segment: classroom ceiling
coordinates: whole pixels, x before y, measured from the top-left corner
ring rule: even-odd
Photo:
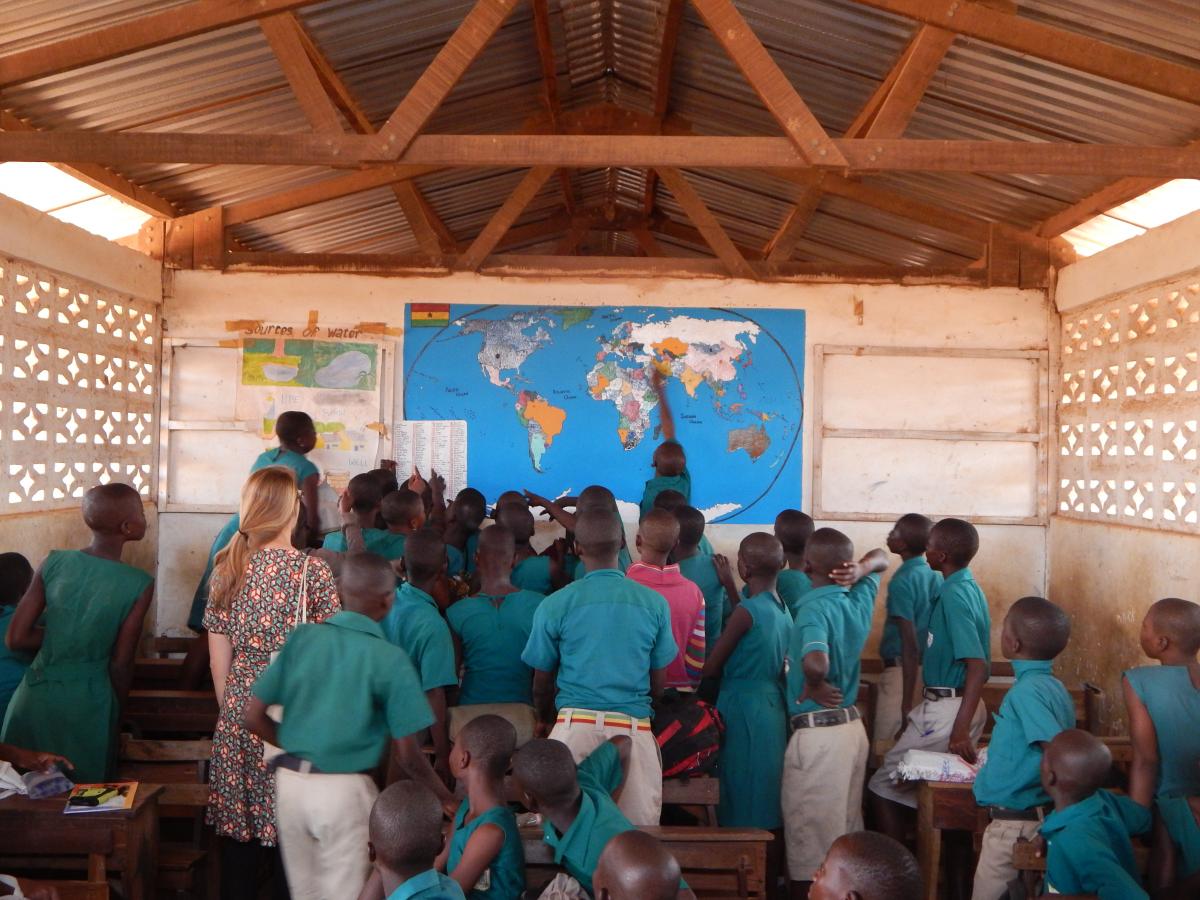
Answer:
[[[212,0],[6,0],[0,12],[0,124],[4,131],[142,131],[229,134],[311,134],[317,125],[285,73],[287,34],[299,40],[340,110],[339,128],[380,129],[476,4],[451,0],[338,0],[274,5],[279,38],[253,19],[30,79],[7,77],[6,63],[34,51],[51,55],[113,25],[136,33],[147,16],[177,9],[182,18]],[[1190,100],[1071,68],[1036,54],[944,31],[887,9],[912,10],[913,0],[737,0],[733,5],[829,136],[879,137],[861,115],[874,102],[895,105],[887,136],[918,140],[1071,142],[1175,147],[1200,139],[1200,93]],[[545,131],[783,136],[784,130],[692,3],[671,0],[521,0],[420,130],[422,134],[504,134]],[[1168,179],[1088,173],[1044,175],[900,171],[866,174],[741,168],[685,168],[686,179],[743,259],[849,267],[966,270],[989,253],[989,222],[1003,226],[1004,234],[1050,238]],[[465,252],[527,177],[525,168],[446,168],[416,177],[408,194],[383,182],[323,200],[321,185],[353,170],[323,166],[127,162],[76,167],[164,217],[226,209],[224,249],[237,254],[415,254],[430,250],[431,230],[445,255]],[[693,203],[683,203],[649,168],[561,168],[539,185],[492,249],[500,254],[714,257]],[[1153,82],[1156,60],[1200,72],[1200,6],[1189,0],[932,0],[925,7],[967,7],[1095,40],[1101,70],[1110,48],[1139,53]],[[880,88],[922,66],[929,68],[907,105]],[[321,202],[273,211],[303,188]]]

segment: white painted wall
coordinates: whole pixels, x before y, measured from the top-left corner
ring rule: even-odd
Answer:
[[[1046,349],[1049,304],[1043,292],[942,286],[760,284],[702,279],[506,279],[461,275],[439,278],[391,278],[352,275],[179,272],[164,302],[164,338],[227,338],[226,322],[237,318],[304,324],[310,310],[318,310],[321,324],[350,326],[366,321],[401,327],[405,302],[435,302],[566,305],[642,305],[672,307],[777,307],[806,309],[806,358],[811,360],[813,344],[974,349]],[[161,517],[160,558],[162,588],[157,627],[161,634],[180,630],[210,543],[224,518],[215,514],[165,513]],[[1038,526],[985,526],[977,572],[997,611],[997,635],[1000,611],[1020,595],[1046,589],[1045,528]],[[888,525],[869,522],[821,522],[844,529],[861,551],[883,544]],[[710,536],[719,551],[733,554],[740,539],[756,527],[712,526]],[[812,422],[805,421],[803,497],[811,497],[812,459]],[[241,481],[250,459],[229,459],[227,477]],[[912,511],[933,507],[936,498],[915,495],[905,498]],[[906,401],[918,409],[923,401],[921,386],[915,384]],[[805,396],[812,396],[812,366],[805,366]],[[864,407],[876,400],[863,396]]]

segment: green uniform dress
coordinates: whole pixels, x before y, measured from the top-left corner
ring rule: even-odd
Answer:
[[[60,754],[73,761],[76,782],[97,782],[112,777],[116,761],[116,744],[119,709],[109,672],[113,649],[122,626],[138,598],[154,580],[148,573],[118,561],[100,558],[79,550],[52,551],[43,565],[41,575],[45,589],[45,633],[41,647],[10,702],[3,728],[2,742]]]
[[[710,654],[723,630],[725,621],[732,612],[725,589],[718,578],[712,555],[699,552],[697,554],[679,561],[680,573],[699,587],[705,601],[705,618],[706,648]]]
[[[784,603],[794,622],[798,615],[804,599],[813,589],[811,580],[807,574],[797,569],[786,568],[780,572],[777,581],[777,591],[780,598]]]
[[[1200,826],[1186,796],[1157,800],[1157,808],[1177,853],[1177,875],[1180,879],[1188,877],[1200,871]]]
[[[461,641],[464,671],[459,699],[461,706],[500,703],[520,703],[532,705],[532,669],[520,659],[531,633],[535,611],[543,600],[543,595],[523,590],[499,597],[482,594],[460,600],[448,608],[446,616],[451,632]]]
[[[522,841],[513,812],[506,806],[497,806],[485,811],[469,823],[465,820],[469,812],[469,800],[463,800],[454,819],[450,851],[447,863],[447,871],[452,873],[460,863],[470,837],[482,825],[493,824],[504,832],[504,844],[478,885],[467,893],[468,900],[521,900],[526,886],[525,861]]]
[[[16,606],[0,606],[0,724],[2,726],[10,699],[20,683],[33,658],[31,654],[10,650],[5,643],[8,627],[15,612]]]
[[[1200,714],[1200,691],[1193,686],[1187,667],[1158,665],[1140,667],[1128,670],[1123,674],[1146,708],[1155,728],[1160,762],[1156,798],[1200,795]]]
[[[783,666],[792,620],[783,602],[772,592],[764,592],[742,601],[740,607],[749,613],[753,621],[724,665],[717,707],[725,721],[726,731],[719,764],[720,790],[718,821],[722,827],[780,828],[782,824],[780,797],[783,760],[788,737],[783,684]]]

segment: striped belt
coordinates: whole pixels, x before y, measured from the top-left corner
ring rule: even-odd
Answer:
[[[569,725],[573,724],[590,725],[605,728],[623,728],[632,731],[651,731],[651,719],[640,719],[621,713],[597,711],[573,708],[565,708],[559,711],[556,723]]]

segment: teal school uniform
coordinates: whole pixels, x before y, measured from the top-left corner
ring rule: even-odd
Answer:
[[[1188,798],[1184,797],[1173,797],[1159,800],[1155,803],[1177,853],[1177,877],[1183,879],[1200,871],[1200,826]]]
[[[973,788],[978,805],[1017,810],[1026,810],[1050,804],[1050,799],[1042,787],[1040,776],[1042,746],[1062,731],[1075,727],[1075,707],[1067,689],[1052,673],[1052,662],[1048,660],[1013,660],[1016,681],[1005,695],[996,717],[986,762],[977,775]]]
[[[1046,892],[1064,894],[1097,894],[1101,900],[1137,900],[1149,897],[1142,886],[1130,838],[1148,832],[1152,823],[1151,811],[1126,798],[1101,789],[1087,799],[1047,816],[1040,829],[1046,841]]]
[[[708,554],[698,553],[693,556],[679,561],[680,573],[699,587],[705,599],[705,617],[706,647],[711,651],[716,645],[731,610],[726,592],[717,575],[712,556]]]
[[[430,595],[406,582],[396,592],[396,598],[392,608],[381,624],[387,640],[403,649],[408,655],[417,671],[423,691],[458,684],[454,650],[449,628],[439,612],[436,602]]]
[[[640,509],[640,518],[644,518],[647,513],[652,509],[655,498],[664,490],[675,490],[682,494],[689,504],[691,502],[692,480],[686,464],[678,476],[662,476],[656,475],[645,482],[642,498],[639,505]],[[678,443],[677,440],[663,443]]]
[[[557,709],[574,708],[622,713],[639,719],[651,716],[649,671],[668,667],[678,652],[672,633],[669,607],[661,594],[628,579],[617,569],[606,569],[587,573],[585,577],[550,595],[538,606],[522,660],[533,669],[548,672],[557,671]]]
[[[900,659],[903,651],[900,629],[892,619],[903,619],[913,623],[916,631],[918,659],[922,655],[926,645],[929,619],[933,599],[941,589],[942,575],[930,568],[924,556],[920,555],[903,562],[893,576],[888,586],[886,604],[887,615],[880,642],[879,653],[882,660]]]
[[[468,823],[469,801],[463,800],[454,819],[450,851],[447,862],[447,872],[453,872],[460,863],[469,839],[480,826],[490,824],[499,827],[504,832],[504,843],[480,883],[487,883],[487,888],[476,887],[466,893],[468,900],[521,900],[526,884],[525,864],[522,840],[512,810],[506,806],[497,806],[485,811]]]
[[[478,532],[474,532],[467,536],[464,550],[462,552],[463,563],[467,574],[471,574],[475,572],[476,566],[476,554],[478,546],[479,535]]]
[[[1200,795],[1200,725],[1200,691],[1193,687],[1187,667],[1152,665],[1127,670],[1124,674],[1136,694],[1145,706],[1155,727],[1160,762],[1156,798]]]
[[[807,594],[812,591],[812,584],[808,574],[796,569],[786,568],[780,572],[777,581],[777,591],[780,598],[784,603],[794,622],[798,614],[801,604]]]
[[[209,583],[215,564],[215,558],[219,551],[224,548],[238,531],[240,527],[240,519],[238,514],[234,514],[225,524],[215,537],[210,549],[205,569],[194,594],[192,604],[187,622],[188,627],[195,632],[204,632],[203,617],[208,598]]]
[[[962,569],[945,579],[941,591],[932,604],[923,665],[923,679],[926,686],[961,689],[965,684],[966,667],[964,660],[972,658],[983,659],[990,668],[990,646],[991,620],[986,598],[969,569]]]
[[[253,473],[265,468],[278,466],[290,469],[296,477],[299,488],[309,476],[319,476],[319,470],[306,456],[280,447],[276,447],[261,454],[257,457],[251,467],[250,472]]]
[[[462,645],[464,671],[459,698],[459,705],[502,703],[532,704],[532,670],[520,659],[532,630],[535,611],[544,599],[542,594],[521,590],[499,598],[483,594],[462,599],[450,606],[446,615],[451,632],[458,637]]]
[[[783,689],[783,664],[792,620],[780,598],[769,591],[744,599],[739,606],[750,614],[753,624],[743,635],[723,668],[717,707],[727,725],[719,763],[720,795],[717,819],[722,827],[780,828],[782,824],[780,796],[783,759],[787,741],[787,719]]]
[[[402,558],[406,541],[406,535],[391,532],[385,529],[367,528],[362,530],[363,540],[366,552],[375,553],[390,561]],[[334,552],[347,552],[348,547],[344,532],[340,530],[325,535],[322,548]]]
[[[519,588],[537,593],[544,596],[552,592],[553,588],[551,576],[551,558],[547,556],[534,555],[521,560],[513,569],[510,576],[511,583]]]
[[[464,895],[457,882],[436,870],[430,869],[406,881],[389,894],[387,900],[465,900]]]
[[[404,652],[387,641],[379,624],[358,612],[342,610],[320,624],[302,624],[293,631],[278,656],[253,685],[253,694],[267,704],[282,704],[287,712],[278,728],[279,745],[289,753],[312,762],[322,773],[346,774],[370,771],[380,763],[389,738],[400,739],[429,727],[435,721],[414,668]]]
[[[0,724],[3,723],[8,704],[12,696],[33,659],[32,655],[21,652],[10,650],[5,643],[6,634],[16,609],[16,606],[0,606]]]
[[[593,892],[592,877],[601,854],[611,837],[635,828],[618,808],[611,795],[623,781],[623,774],[618,751],[610,742],[605,742],[578,764],[578,780],[581,791],[581,806],[575,822],[560,836],[548,818],[543,821],[543,839],[553,850],[555,864],[564,868],[591,896]]]
[[[632,562],[631,554],[626,546],[622,546],[618,553],[618,569],[622,574],[626,573]],[[586,567],[582,559],[575,558],[575,563],[568,569],[573,573],[572,576],[573,581],[577,581],[582,580],[587,573]]]
[[[849,708],[856,703],[860,680],[861,655],[870,631],[872,615],[880,581],[879,575],[870,574],[850,588],[830,585],[814,589],[803,598],[798,617],[788,634],[786,683],[789,716],[817,711],[824,708],[811,699],[798,701],[805,688],[803,657],[811,652],[824,652],[828,655],[829,665],[826,680],[843,693],[842,708]]]
[[[463,574],[467,570],[462,551],[458,548],[452,545],[446,544],[447,562],[447,574],[451,577],[457,577]]]

